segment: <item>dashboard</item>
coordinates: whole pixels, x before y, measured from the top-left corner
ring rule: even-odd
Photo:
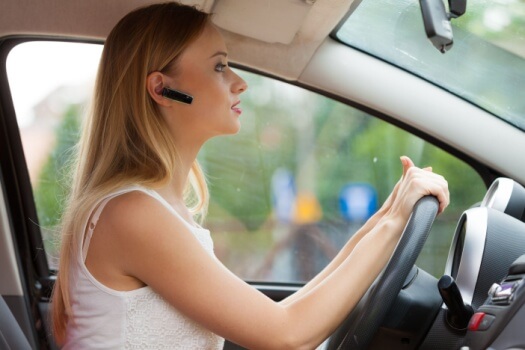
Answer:
[[[459,219],[447,260],[445,275],[455,283],[459,292],[444,303],[422,347],[431,349],[436,339],[441,338],[440,348],[460,349],[464,350],[477,349],[525,349],[525,334],[523,328],[525,318],[525,188],[508,178],[499,178],[490,187],[480,205],[466,210]],[[468,316],[463,323],[454,323],[462,313]]]

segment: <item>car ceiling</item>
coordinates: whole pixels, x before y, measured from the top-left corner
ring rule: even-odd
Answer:
[[[232,61],[241,64],[249,62],[249,67],[290,80],[297,79],[317,49],[345,15],[354,1],[352,0],[183,0],[182,3],[193,5],[203,10],[214,14],[213,20],[222,30],[225,37]],[[0,37],[32,34],[37,35],[82,38],[90,40],[103,40],[117,21],[132,9],[155,2],[150,0],[50,0],[42,1],[20,0],[3,0],[0,16]]]

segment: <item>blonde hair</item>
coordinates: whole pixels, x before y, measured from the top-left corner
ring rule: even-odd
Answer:
[[[119,21],[107,38],[100,62],[90,115],[84,126],[79,145],[72,185],[67,207],[62,220],[62,238],[59,271],[53,293],[52,304],[53,330],[56,341],[61,344],[65,339],[66,325],[71,314],[69,287],[70,265],[78,258],[85,224],[93,208],[102,197],[120,187],[130,184],[138,184],[154,188],[167,184],[177,170],[179,159],[167,126],[159,113],[158,107],[146,91],[146,79],[149,73],[156,71],[165,72],[176,72],[177,59],[189,44],[197,38],[209,21],[209,15],[191,7],[170,2],[147,6],[133,11]],[[186,188],[186,200],[192,199],[191,209],[194,214],[204,218],[208,204],[208,192],[206,182],[199,164],[194,161]]]

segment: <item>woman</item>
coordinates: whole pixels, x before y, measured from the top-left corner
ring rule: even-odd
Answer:
[[[63,225],[63,236],[59,274],[53,297],[54,337],[68,349],[97,348],[101,349],[148,348],[221,349],[225,337],[247,348],[313,348],[331,334],[355,305],[386,263],[396,244],[416,201],[429,193],[439,198],[441,212],[448,204],[447,182],[429,169],[417,169],[408,158],[402,157],[403,175],[384,205],[345,246],[333,261],[317,276],[296,293],[280,303],[275,303],[231,273],[215,258],[210,234],[194,220],[204,217],[208,201],[207,187],[196,157],[203,144],[214,136],[236,133],[240,127],[239,95],[247,88],[246,83],[229,68],[227,49],[219,31],[211,23],[208,15],[186,6],[166,2],[136,10],[124,17],[108,36],[101,59],[91,114],[81,139],[75,178]]]

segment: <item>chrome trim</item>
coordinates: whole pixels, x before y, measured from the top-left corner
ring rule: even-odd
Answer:
[[[485,244],[487,232],[488,210],[486,207],[479,207],[466,210],[462,215],[458,223],[448,256],[445,269],[445,273],[450,275],[453,264],[455,249],[464,224],[465,226],[465,237],[461,259],[455,279],[462,296],[465,303],[471,304],[480,270]]]
[[[501,212],[505,212],[505,208],[506,209],[514,188],[514,180],[507,178],[497,178],[492,184],[488,190],[482,201],[481,206],[484,207],[492,208]]]
[[[302,287],[299,285],[271,285],[264,283],[252,282],[248,282],[251,286],[262,292],[269,291],[280,292],[284,292],[292,294],[298,291]]]

